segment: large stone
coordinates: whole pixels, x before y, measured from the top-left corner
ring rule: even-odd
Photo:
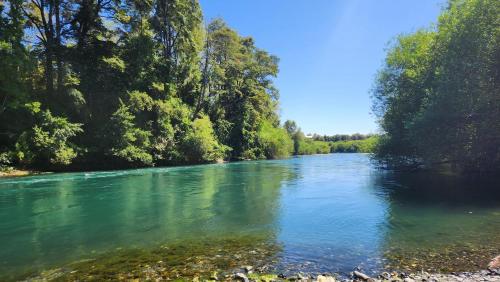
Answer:
[[[488,268],[491,269],[500,269],[500,255],[496,257],[488,264]]]
[[[236,273],[234,276],[235,279],[240,281],[249,282],[249,280],[247,276],[245,274],[241,273]]]
[[[367,280],[371,278],[367,275],[358,271],[354,271],[353,274],[354,272],[354,276],[363,280]]]
[[[330,276],[327,276],[319,275],[318,274],[316,282],[317,281],[318,282],[336,282],[336,280],[334,277]]]

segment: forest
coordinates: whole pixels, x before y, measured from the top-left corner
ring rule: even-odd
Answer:
[[[376,150],[377,160],[391,168],[412,169],[425,168],[438,169],[443,168],[460,174],[500,172],[500,2],[495,0],[461,0],[450,1],[434,26],[397,37],[390,46],[383,68],[379,71],[373,91],[373,109],[384,133]]]
[[[500,43],[500,3],[493,0],[458,0],[449,2],[435,25],[396,37],[389,45],[384,65],[378,73],[372,91],[373,109],[381,129],[381,136],[363,134],[306,137],[294,121],[279,122],[279,92],[273,83],[279,72],[277,57],[257,47],[252,38],[240,35],[219,18],[205,24],[198,0],[57,0],[9,0],[0,2],[0,166],[56,170],[102,169],[203,163],[225,160],[271,159],[295,155],[337,152],[375,152],[375,158],[386,167],[408,169],[445,167],[458,172],[481,172],[500,171]]]
[[[118,168],[212,162],[228,159],[233,160],[275,158],[287,156],[294,151],[292,140],[280,123],[279,114],[279,93],[272,81],[278,74],[278,58],[257,47],[252,37],[243,37],[218,18],[205,25],[201,9],[197,0],[80,0],[9,0],[0,2],[0,167],[14,166],[46,170]]]

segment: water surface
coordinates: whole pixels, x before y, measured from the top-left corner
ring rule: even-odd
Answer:
[[[103,172],[53,174],[0,180],[0,276],[10,279],[118,250],[134,248],[147,249],[171,243],[184,244],[253,237],[277,246],[272,266],[276,271],[347,272],[360,265],[368,273],[382,268],[456,270],[484,267],[484,263],[493,253],[500,253],[500,190],[496,184],[427,174],[397,174],[377,169],[366,154],[334,154],[301,157],[272,161],[255,161],[210,165]]]

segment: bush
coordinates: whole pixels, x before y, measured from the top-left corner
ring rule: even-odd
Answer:
[[[3,172],[8,171],[12,169],[12,157],[10,153],[8,152],[2,152],[4,153],[0,153],[0,172]]]
[[[202,115],[201,117],[193,121],[191,130],[185,136],[182,146],[186,161],[192,163],[196,163],[213,162],[224,158],[229,147],[223,145],[218,142],[215,136],[212,124],[208,116]]]
[[[303,139],[298,142],[298,147],[297,154],[300,155],[324,154],[326,154],[330,153],[330,147],[328,142],[320,141],[316,141],[309,139]]]
[[[362,140],[340,141],[331,143],[331,147],[330,151],[333,153],[373,153],[376,149],[377,145],[379,141],[379,136],[373,136],[372,137]]]
[[[16,144],[16,155],[20,163],[29,165],[38,164],[47,165],[47,163],[54,165],[69,165],[77,155],[75,146],[68,140],[84,131],[81,128],[82,125],[77,123],[70,123],[66,118],[58,117],[54,117],[49,110],[40,111],[40,103],[35,102],[26,106],[31,110],[35,117],[36,123],[31,130],[26,131],[21,134]]]
[[[289,156],[293,151],[293,142],[285,129],[277,127],[272,126],[271,122],[264,121],[261,126],[258,133],[258,138],[264,152],[265,156],[269,159],[283,158]]]

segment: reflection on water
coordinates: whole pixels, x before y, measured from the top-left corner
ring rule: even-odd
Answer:
[[[190,239],[198,239],[232,235],[236,236],[263,234],[270,238],[274,238],[281,183],[292,180],[295,174],[284,164],[270,162],[256,162],[250,165],[242,164],[196,166],[165,169],[148,169],[136,171],[111,173],[67,174],[34,177],[15,180],[3,180],[0,184],[0,273],[14,273],[34,268],[42,269],[118,248],[125,248],[155,246],[161,243]]]
[[[237,254],[239,250],[251,250],[248,244],[226,244],[238,241],[273,246],[269,256],[277,255],[278,261],[272,265],[276,271],[347,272],[360,265],[367,272],[377,271],[386,266],[412,270],[421,269],[456,270],[483,267],[484,261],[494,253],[500,253],[500,192],[496,184],[425,174],[396,174],[376,169],[366,154],[335,154],[303,157],[274,161],[258,161],[213,165],[106,172],[59,174],[0,180],[0,273],[9,279],[18,274],[50,268],[86,258],[101,257],[107,253],[132,249],[154,250],[165,244],[174,244],[194,247],[195,243],[206,242],[206,252],[228,250]],[[235,261],[224,265],[248,263],[233,255]],[[160,255],[152,250],[151,259]],[[243,238],[260,238],[253,241]]]
[[[485,181],[424,173],[400,174],[389,173],[378,176],[374,185],[387,194],[389,205],[388,228],[384,242],[384,255],[388,260],[388,266],[405,270],[449,271],[464,271],[485,268],[487,264],[492,258],[500,253],[500,185],[496,179]]]

